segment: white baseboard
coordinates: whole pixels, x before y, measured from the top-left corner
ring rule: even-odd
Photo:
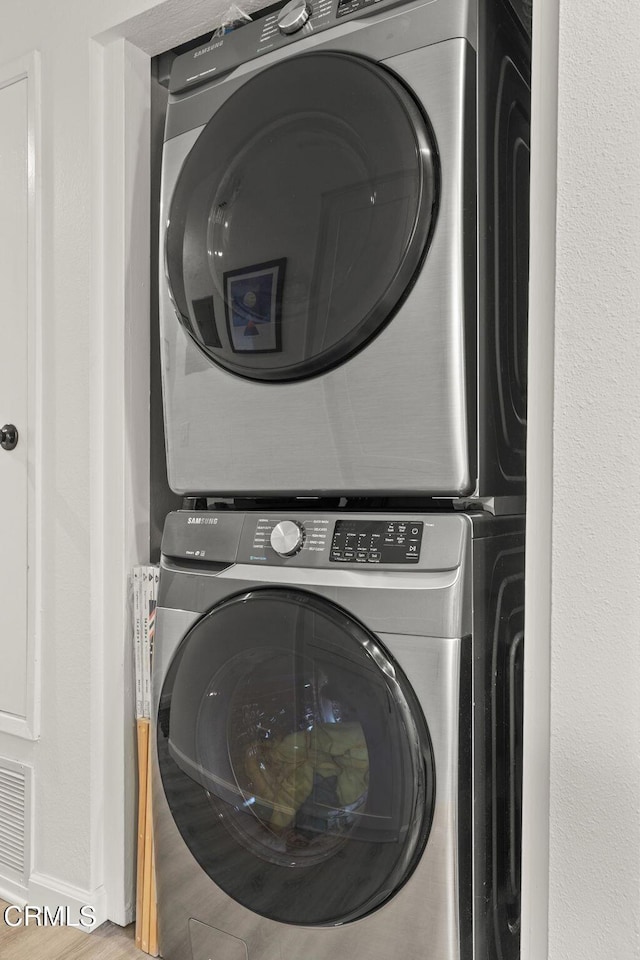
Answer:
[[[27,889],[22,885],[12,881],[4,877],[0,877],[0,898],[11,905],[24,906],[27,902]]]
[[[82,925],[77,928],[89,932],[94,930],[108,919],[106,891],[102,886],[93,891],[88,891],[74,887],[54,878],[41,874],[33,873],[30,878],[27,892],[29,905],[48,907],[53,911],[58,907],[69,907],[69,920],[73,923],[79,923],[81,906],[92,906],[94,919],[92,925]]]

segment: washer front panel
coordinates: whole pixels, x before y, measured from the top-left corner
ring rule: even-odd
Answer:
[[[414,873],[398,893],[377,910],[362,919],[332,927],[306,927],[271,921],[247,908],[225,893],[196,862],[183,839],[168,805],[157,765],[154,774],[154,824],[156,843],[161,951],[168,960],[181,960],[190,953],[189,921],[190,917],[245,942],[249,960],[282,960],[282,956],[310,956],[317,960],[335,960],[338,956],[357,960],[386,960],[397,953],[399,943],[405,956],[421,957],[427,942],[437,960],[462,960],[458,895],[458,754],[460,706],[460,660],[463,643],[458,641],[379,634],[381,642],[410,681],[431,736],[436,777],[436,794],[432,824],[427,845]],[[171,643],[167,622],[160,618],[161,646]],[[156,685],[155,701],[157,705],[159,692]]]

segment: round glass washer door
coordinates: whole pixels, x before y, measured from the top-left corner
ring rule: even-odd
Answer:
[[[361,57],[333,52],[316,52],[293,57],[262,70],[227,99],[207,123],[181,169],[170,206],[165,245],[166,275],[178,318],[200,349],[215,363],[238,376],[263,381],[289,381],[309,377],[337,365],[358,351],[388,322],[405,297],[426,254],[434,223],[437,198],[437,158],[434,138],[427,120],[410,92],[389,70]]]
[[[159,706],[157,737],[160,773],[168,804],[183,839],[202,868],[223,891],[249,909],[272,920],[302,925],[335,925],[364,917],[392,897],[408,879],[421,857],[429,835],[435,794],[435,775],[430,738],[421,708],[406,677],[377,638],[341,609],[316,595],[293,589],[264,588],[237,595],[214,607],[184,638],[166,675]]]

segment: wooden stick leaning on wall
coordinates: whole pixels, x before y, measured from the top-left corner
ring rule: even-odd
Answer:
[[[157,957],[159,952],[158,941],[157,901],[155,865],[155,845],[153,842],[151,853],[151,888],[150,892],[149,953],[152,957]]]
[[[142,948],[143,889],[144,871],[145,833],[147,802],[147,797],[149,742],[149,734],[150,724],[148,719],[140,718],[137,723],[138,773],[138,782],[139,786],[138,799],[137,861],[136,886],[136,914],[135,943],[137,947]]]
[[[144,866],[142,912],[142,938],[141,949],[146,953],[151,954],[150,946],[152,938],[151,932],[152,898],[155,894],[155,884],[152,880],[153,874],[153,835],[152,802],[151,745],[148,737],[147,762],[147,779],[144,848]],[[148,719],[146,723],[150,726]]]
[[[152,762],[153,750],[150,714],[151,702],[151,655],[158,577],[158,568],[148,565],[135,568],[133,576],[134,590],[134,630],[136,681],[136,697],[139,795],[138,802],[136,914],[135,944],[140,950],[153,956],[158,956],[157,916],[153,843],[152,798]]]

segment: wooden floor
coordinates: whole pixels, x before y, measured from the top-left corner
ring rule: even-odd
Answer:
[[[69,927],[10,927],[4,921],[4,911],[7,904],[0,899],[0,960],[144,960],[145,955],[134,946],[134,925],[122,928],[108,922],[104,924],[91,934]],[[13,912],[9,919],[16,919]]]

